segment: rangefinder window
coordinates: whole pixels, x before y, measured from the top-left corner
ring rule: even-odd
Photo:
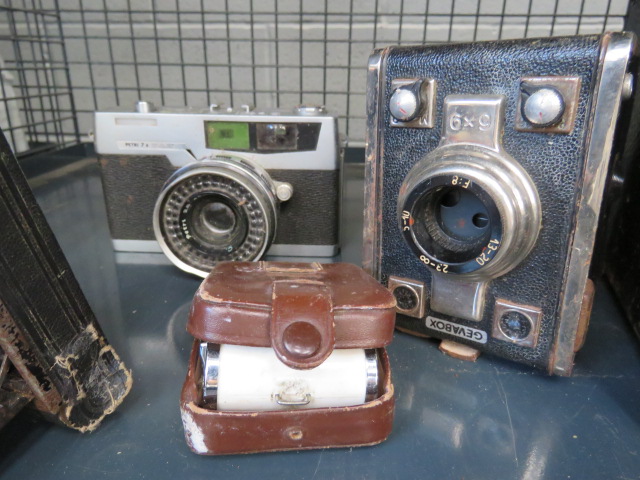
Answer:
[[[206,144],[208,148],[226,150],[238,150],[245,151],[250,150],[249,124],[240,122],[230,122],[208,121],[205,122],[206,138]]]
[[[316,150],[320,132],[321,125],[317,123],[243,122],[205,121],[206,148],[220,150],[229,150],[272,154],[298,151],[299,152]]]

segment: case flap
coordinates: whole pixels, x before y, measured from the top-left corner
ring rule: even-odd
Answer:
[[[231,344],[264,347],[272,347],[273,286],[279,282],[290,282],[292,287],[313,284],[324,286],[330,298],[335,335],[335,348],[374,348],[386,346],[392,341],[395,322],[395,298],[390,292],[358,266],[345,263],[321,264],[315,263],[247,262],[228,262],[217,265],[203,282],[194,298],[187,327],[188,332],[195,338],[212,343]]]
[[[274,282],[273,289],[271,328],[271,343],[278,358],[287,366],[297,369],[309,369],[317,367],[332,353],[335,342],[335,335],[331,296],[330,290],[323,284],[319,282],[303,282],[292,280],[283,280]]]

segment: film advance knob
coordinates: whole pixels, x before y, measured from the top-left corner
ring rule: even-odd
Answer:
[[[557,123],[561,120],[565,110],[565,102],[559,91],[552,87],[543,87],[531,92],[529,96],[524,101],[522,109],[522,114],[528,122],[537,127],[545,127],[553,125]]]
[[[389,106],[391,115],[397,120],[403,122],[409,122],[417,117],[421,109],[421,104],[419,96],[419,89],[412,88],[412,86],[403,86],[396,89],[391,96]]]

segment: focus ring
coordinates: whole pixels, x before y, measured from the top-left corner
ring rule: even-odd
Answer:
[[[265,212],[248,190],[238,183],[217,174],[204,173],[188,177],[174,186],[166,197],[164,212],[161,223],[167,242],[173,247],[174,251],[180,249],[182,254],[188,256],[191,261],[207,268],[217,262],[227,260],[252,260],[262,244],[266,241],[267,233],[264,228],[265,220]],[[193,237],[193,233],[189,233],[188,226],[181,222],[184,210],[198,195],[216,193],[227,198],[236,205],[243,205],[237,209],[244,214],[242,219],[247,223],[245,240],[239,247],[232,250],[222,249],[218,251],[208,248],[204,245],[199,246],[197,241],[189,241],[189,237]]]
[[[277,202],[273,183],[265,171],[240,159],[220,157],[191,164],[176,171],[169,179],[159,195],[154,212],[154,233],[163,251],[174,264],[185,271],[204,277],[219,261],[258,260],[270,245],[275,235]],[[217,230],[203,219],[196,225],[195,211],[206,212],[209,206],[214,204],[222,207],[233,217],[232,228],[228,230]]]

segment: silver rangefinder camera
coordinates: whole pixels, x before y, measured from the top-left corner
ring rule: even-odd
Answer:
[[[137,102],[135,111],[104,111],[95,113],[95,147],[101,169],[110,230],[115,250],[127,252],[164,252],[173,263],[184,271],[204,277],[219,261],[250,261],[260,259],[263,255],[317,257],[333,257],[339,251],[339,220],[341,189],[341,157],[336,118],[327,114],[323,107],[298,106],[290,112],[255,111],[246,105],[238,110],[213,106],[205,110],[156,108],[150,102]]]

